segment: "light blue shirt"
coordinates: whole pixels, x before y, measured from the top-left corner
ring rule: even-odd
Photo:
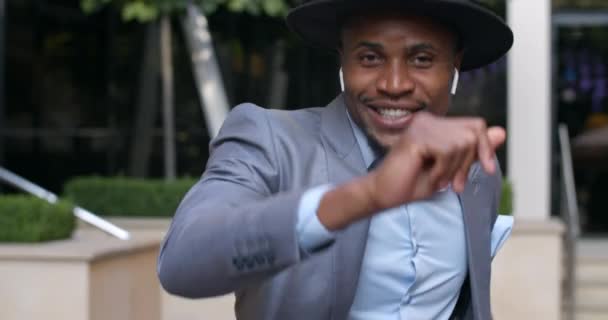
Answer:
[[[466,245],[462,212],[458,196],[448,187],[430,198],[387,210],[372,217],[355,298],[349,314],[349,320],[400,320],[423,319],[448,319],[454,308],[467,271]],[[319,221],[316,213],[321,197],[334,186],[324,185],[308,190],[301,199],[298,214],[297,230],[300,247],[304,250],[312,250],[333,240],[334,236]],[[492,257],[510,234],[513,221],[511,217],[500,216],[493,229],[491,251]],[[376,159],[364,134],[351,120],[351,126],[367,167]]]

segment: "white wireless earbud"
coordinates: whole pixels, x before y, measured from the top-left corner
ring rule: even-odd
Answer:
[[[451,93],[453,95],[457,94],[456,93],[457,88],[459,79],[459,73],[458,69],[455,68],[455,71],[453,80],[452,84]]]
[[[343,73],[342,68],[340,68],[339,73],[339,78],[340,82],[341,90],[344,91],[344,86]]]

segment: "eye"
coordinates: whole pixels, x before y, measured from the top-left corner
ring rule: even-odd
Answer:
[[[427,54],[418,54],[413,57],[412,62],[414,66],[422,68],[427,68],[431,66],[433,62],[433,57]]]
[[[377,54],[372,52],[365,52],[367,53],[363,53],[358,56],[359,61],[363,66],[368,67],[372,67],[377,65],[381,63],[382,61],[381,57]]]

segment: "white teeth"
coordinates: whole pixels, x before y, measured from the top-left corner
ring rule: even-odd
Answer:
[[[379,108],[378,111],[383,117],[392,118],[397,118],[404,117],[410,114],[411,112],[407,110],[399,109],[383,108]]]

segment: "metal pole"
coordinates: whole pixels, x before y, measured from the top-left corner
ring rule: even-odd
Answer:
[[[563,217],[566,223],[567,228],[565,245],[566,255],[566,273],[564,290],[565,290],[566,319],[571,320],[575,320],[576,300],[576,262],[577,254],[576,245],[580,232],[579,212],[576,195],[576,190],[572,162],[570,143],[567,126],[561,123],[558,128],[559,142],[560,142],[562,170],[563,201],[566,207],[561,210],[566,213]]]
[[[4,83],[5,72],[4,63],[6,54],[5,53],[5,27],[6,25],[5,0],[0,0],[0,164],[4,163],[4,137],[2,131],[5,127],[4,121],[5,105],[4,89],[5,81]]]
[[[4,181],[13,186],[21,190],[31,194],[52,204],[56,203],[58,201],[58,197],[53,193],[17,175],[1,167],[0,168],[0,181]],[[76,206],[73,210],[73,214],[78,218],[96,227],[105,232],[122,240],[128,240],[130,236],[129,232],[97,216],[86,209]]]

